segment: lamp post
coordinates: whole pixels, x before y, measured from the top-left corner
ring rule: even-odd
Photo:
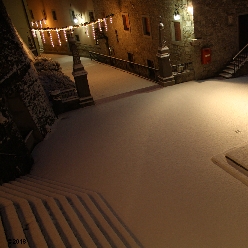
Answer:
[[[86,106],[93,105],[94,103],[93,97],[91,95],[88,83],[87,74],[88,74],[81,62],[80,57],[74,37],[70,36],[69,39],[70,50],[71,50],[73,57],[73,70],[72,74],[74,77],[75,82],[77,91],[79,97],[79,101],[80,107],[84,107]]]
[[[159,45],[157,55],[156,55],[158,59],[159,69],[158,83],[164,87],[173,85],[175,84],[175,80],[173,75],[172,74],[172,70],[170,62],[170,57],[169,52],[168,54],[169,49],[166,45],[165,47],[165,42],[163,42],[162,34],[163,32],[162,31],[164,28],[164,26],[162,22],[160,20],[159,27]]]

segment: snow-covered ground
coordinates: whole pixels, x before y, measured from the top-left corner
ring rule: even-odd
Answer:
[[[90,89],[91,94],[96,101],[131,91],[142,89],[149,87],[154,87],[155,83],[139,77],[134,77],[133,75],[110,66],[105,65],[97,62],[96,61],[92,61],[88,58],[81,57],[81,61],[85,69],[88,73],[88,81]],[[74,81],[72,74],[73,66],[73,60],[72,56],[65,55],[51,54],[42,54],[42,56],[51,58],[54,60],[58,61],[61,65],[63,73],[68,76]]]
[[[123,221],[146,248],[237,248],[248,247],[248,187],[211,162],[213,156],[241,144],[248,142],[248,76],[236,79],[226,80],[217,79],[197,82],[193,81],[149,92],[138,94],[63,114],[53,127],[52,131],[43,142],[37,145],[33,152],[35,162],[31,174],[93,190],[102,194]]]

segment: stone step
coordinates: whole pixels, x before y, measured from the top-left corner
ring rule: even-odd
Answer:
[[[29,202],[39,224],[40,224],[41,230],[49,247],[50,248],[58,248],[56,247],[66,248],[55,226],[54,221],[48,210],[44,205],[41,199],[38,198],[28,194],[27,192],[25,193],[21,192],[19,188],[13,185],[9,184],[6,183],[6,184],[1,185],[0,190],[16,196],[21,197],[25,199]]]
[[[105,231],[109,228],[115,232],[122,241],[125,246],[123,247],[143,247],[139,242],[134,236],[127,228],[117,215],[109,206],[105,200],[97,193],[89,190],[83,189],[73,186],[59,182],[53,181],[48,179],[37,177],[33,175],[28,175],[24,178],[32,178],[36,179],[38,183],[46,185],[46,186],[55,188],[60,190],[74,194],[81,198],[84,205],[85,203],[86,208],[90,210],[97,220],[101,221],[101,224],[104,228]],[[118,248],[124,246],[117,246]],[[108,232],[108,235],[112,234]]]
[[[232,77],[232,74],[224,72],[220,73],[219,76],[221,76],[225,78],[227,78],[227,79]]]
[[[231,63],[226,66],[226,67],[234,70],[235,66],[235,64]]]
[[[223,72],[229,73],[230,74],[234,74],[234,69],[230,68],[228,68],[228,67],[224,69]]]
[[[81,193],[83,194],[77,195],[81,200],[82,198],[81,203],[86,209],[90,214],[94,220],[94,221],[108,241],[111,245],[113,247],[122,248],[126,247],[115,231],[109,224],[103,216],[96,207],[95,205],[86,193]],[[50,187],[54,189],[56,188],[59,189],[55,184],[49,184],[49,188]],[[75,193],[68,190],[69,189],[59,188],[63,191],[66,191],[73,194]],[[40,185],[43,182],[39,182]]]
[[[54,193],[49,194],[49,192],[21,183],[17,181],[12,181],[11,184],[13,186],[19,188],[20,191],[26,192],[31,195],[35,196],[45,201],[50,209],[52,214],[55,219],[56,226],[58,231],[60,235],[63,240],[66,247],[92,247],[92,248],[96,247],[94,243],[84,226],[79,220],[65,197]]]
[[[36,248],[48,248],[48,246],[46,242],[38,224],[30,206],[27,200],[24,199],[2,191],[0,191],[0,197],[2,197],[12,201],[15,204],[17,213],[19,217],[23,229],[29,245],[32,247]]]
[[[9,241],[11,245],[9,245],[9,246],[17,248],[21,248],[21,247],[25,248],[29,248],[30,247],[28,243],[28,242],[23,243],[24,239],[26,241],[27,239],[23,231],[21,223],[16,211],[15,207],[12,201],[2,197],[0,197],[0,209],[1,217],[4,229],[7,241]],[[16,242],[18,239],[18,241],[22,240],[22,244]],[[3,234],[0,235],[3,236]]]
[[[110,248],[111,246],[107,239],[101,231],[90,215],[75,194],[69,193],[65,191],[59,190],[53,187],[44,185],[43,183],[33,178],[29,178],[23,177],[22,178],[18,178],[17,181],[45,190],[58,194],[63,195],[70,201],[70,203],[75,210],[80,220],[82,221],[90,235],[98,247],[103,247]]]

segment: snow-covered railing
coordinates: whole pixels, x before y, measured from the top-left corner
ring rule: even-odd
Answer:
[[[73,89],[68,89],[61,91],[60,90],[60,94],[62,101],[63,102],[70,101],[68,100],[78,98],[78,96],[77,92],[75,88],[71,88]]]
[[[89,52],[89,53],[91,60],[95,60],[121,69],[137,75],[144,78],[149,79],[153,81],[158,81],[158,69],[139,64],[129,61],[124,60],[114,57],[98,53],[90,51]]]
[[[75,88],[70,88],[72,89],[61,90],[63,91],[57,90],[53,91],[50,93],[51,99],[53,106],[54,111],[56,114],[60,114],[64,112],[69,111],[74,109],[79,108],[79,98],[77,92]]]

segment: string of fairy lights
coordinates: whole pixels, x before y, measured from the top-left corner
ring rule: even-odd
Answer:
[[[52,33],[56,32],[58,42],[60,46],[62,45],[60,32],[62,31],[66,42],[68,41],[67,36],[67,32],[73,33],[74,29],[81,28],[85,28],[85,32],[88,38],[89,37],[90,37],[89,27],[91,27],[93,39],[95,40],[96,38],[95,29],[98,25],[98,27],[101,33],[102,29],[102,22],[104,27],[105,31],[108,31],[108,19],[111,25],[112,23],[114,14],[111,14],[103,18],[93,22],[87,22],[76,25],[68,26],[59,28],[55,27],[56,28],[51,28],[47,27],[47,28],[43,27],[44,23],[46,26],[46,19],[42,19],[37,21],[31,22],[32,27],[34,27],[30,30],[32,31],[34,37],[38,37],[37,36],[36,32],[39,32],[43,43],[46,43],[44,32],[47,32],[48,36],[49,36],[51,45],[54,47],[54,43]]]

